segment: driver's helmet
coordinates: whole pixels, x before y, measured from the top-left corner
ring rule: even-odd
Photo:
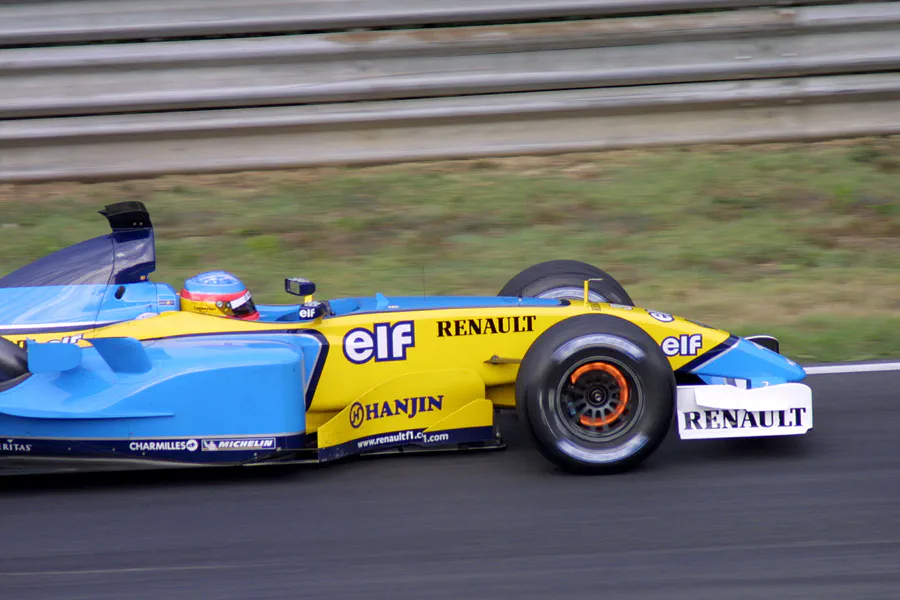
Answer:
[[[260,315],[252,299],[250,292],[242,282],[232,274],[224,271],[213,271],[202,273],[186,280],[180,295],[181,310],[191,312],[208,315],[247,320],[258,320]]]

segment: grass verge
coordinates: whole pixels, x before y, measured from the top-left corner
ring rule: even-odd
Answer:
[[[243,278],[261,302],[284,302],[283,276],[306,276],[317,281],[320,297],[374,294],[495,294],[510,277],[529,264],[555,258],[575,258],[596,264],[619,279],[639,305],[666,310],[744,334],[766,332],[780,336],[785,353],[804,362],[900,357],[900,138],[881,138],[812,144],[682,148],[574,154],[560,156],[436,162],[361,168],[322,168],[206,176],[174,176],[110,183],[65,183],[0,186],[0,275],[64,246],[106,232],[105,220],[94,212],[109,202],[132,199],[146,202],[157,229],[159,267],[155,277],[179,287],[184,278],[203,270],[225,268]]]

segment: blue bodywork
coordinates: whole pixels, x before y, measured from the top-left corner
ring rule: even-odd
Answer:
[[[697,365],[687,365],[679,371],[698,376],[705,384],[717,384],[736,385],[739,379],[747,383],[744,387],[750,389],[800,381],[806,378],[805,370],[795,362],[784,356],[746,339],[733,336],[724,342],[720,351],[713,351],[701,358],[701,363]]]
[[[0,455],[134,459],[196,463],[244,463],[303,448],[305,424],[307,386],[317,378],[327,351],[323,338],[314,332],[268,335],[218,335],[143,342],[129,338],[95,339],[87,349],[71,344],[28,344],[28,376],[0,394],[0,430],[7,441],[0,449]]]

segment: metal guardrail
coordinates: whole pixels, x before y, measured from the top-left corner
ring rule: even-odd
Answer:
[[[453,23],[516,21],[570,17],[601,17],[712,9],[840,3],[847,0],[465,0],[145,0],[133,2],[121,0],[56,0],[44,2],[15,2],[0,5],[0,45],[65,43],[153,38],[157,39],[228,34],[251,34],[430,25]]]
[[[334,164],[363,164],[383,162],[577,151],[664,144],[779,141],[900,133],[900,73],[833,77],[668,85],[625,88],[310,106],[13,121],[0,126],[0,147],[4,148],[0,165],[0,181],[28,181],[149,176],[164,173],[192,173]]]
[[[481,94],[772,77],[848,73],[900,69],[900,4],[882,4],[801,8],[787,14],[772,10],[487,27],[330,34],[265,38],[6,50],[0,63],[0,118],[5,118],[240,107]]]
[[[900,2],[841,4],[780,9],[765,8],[538,23],[339,32],[242,38],[0,49],[0,182],[142,176],[176,172],[202,172],[587,150],[652,144],[767,141],[900,133]],[[634,0],[631,10],[671,7],[747,6],[757,2]],[[539,5],[531,0],[472,0],[466,12],[471,23],[482,8]],[[23,14],[42,5],[100,6],[99,0],[21,4]],[[542,3],[552,5],[623,6],[613,1]],[[298,0],[284,8],[284,15],[301,6],[326,5],[322,0]],[[399,0],[392,4],[397,11],[427,4],[426,0]],[[9,4],[0,6],[0,40],[11,22],[2,21]],[[223,11],[248,7],[243,2],[222,0]],[[210,6],[206,0],[184,0],[182,8]],[[459,9],[469,0],[444,0],[445,9]],[[368,0],[367,9],[388,7],[387,0]],[[160,0],[145,0],[154,10],[168,4]],[[274,0],[261,0],[257,8],[276,6]],[[122,18],[142,3],[128,4]]]

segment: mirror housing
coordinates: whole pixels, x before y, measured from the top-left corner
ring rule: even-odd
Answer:
[[[305,297],[312,296],[316,290],[315,284],[310,280],[302,278],[285,278],[285,292],[297,296]]]

